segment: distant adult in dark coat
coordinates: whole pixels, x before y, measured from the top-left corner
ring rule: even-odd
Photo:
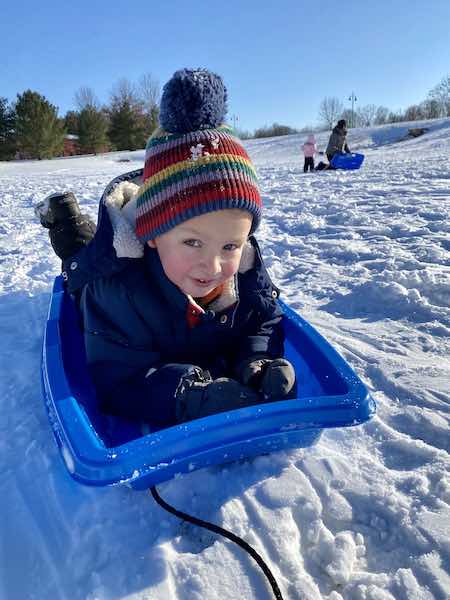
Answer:
[[[347,132],[347,125],[345,120],[341,119],[333,129],[329,139],[328,145],[326,150],[326,154],[330,164],[335,154],[344,153],[351,153],[346,140]]]

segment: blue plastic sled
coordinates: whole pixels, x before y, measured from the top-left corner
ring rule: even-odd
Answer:
[[[364,160],[364,155],[356,153],[352,153],[348,154],[335,154],[331,161],[331,166],[336,169],[355,170],[360,168]]]
[[[358,425],[369,419],[375,413],[375,404],[364,385],[341,356],[311,326],[284,303],[286,336],[285,353],[297,371],[300,391],[298,399],[264,404],[222,413],[150,433],[143,433],[140,424],[104,415],[98,411],[95,393],[87,372],[83,342],[75,306],[69,294],[64,290],[62,276],[55,279],[43,342],[41,373],[44,395],[51,425],[66,466],[72,477],[83,484],[100,486],[126,483],[136,489],[144,489],[183,473],[211,465],[291,447],[306,447],[317,441],[324,428]]]

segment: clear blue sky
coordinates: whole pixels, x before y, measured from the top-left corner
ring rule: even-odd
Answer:
[[[348,106],[348,97],[354,89],[360,105],[372,103],[398,109],[423,100],[431,88],[450,72],[450,0],[380,0],[376,2],[361,0],[308,1],[300,0],[130,0],[123,2],[92,0],[57,1],[49,0],[3,0],[1,9],[0,64],[0,95],[12,101],[27,88],[37,91],[58,107],[60,116],[73,107],[74,93],[82,86],[92,87],[101,102],[107,102],[112,85],[124,76],[135,82],[148,71],[163,85],[174,71],[183,67],[207,67],[222,75],[229,90],[229,113],[238,115],[240,128],[250,130],[275,121],[297,127],[316,123],[319,104],[325,96],[337,96]]]

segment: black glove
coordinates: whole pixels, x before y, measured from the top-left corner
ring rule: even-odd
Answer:
[[[264,400],[268,401],[292,398],[296,398],[296,378],[295,371],[290,362],[283,358],[274,359],[253,357],[246,360],[238,367],[237,371],[241,382],[262,393]]]
[[[90,218],[82,214],[77,217],[72,217],[49,228],[49,235],[51,244],[56,254],[61,260],[65,260],[76,254],[80,249],[91,241],[94,236],[96,230],[96,226]]]
[[[181,381],[175,394],[176,404],[176,418],[179,423],[223,412],[257,404],[262,401],[261,397],[253,390],[232,379],[226,378],[219,378],[213,381],[208,372],[198,368],[194,373],[184,376]]]

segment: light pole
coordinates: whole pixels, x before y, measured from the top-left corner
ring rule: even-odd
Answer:
[[[354,127],[354,105],[357,100],[357,98],[354,92],[352,90],[352,92],[348,99],[352,103],[351,112],[351,127]]]
[[[237,124],[239,120],[239,119],[238,115],[234,114],[231,117],[233,124],[233,129],[236,130],[237,128]]]

